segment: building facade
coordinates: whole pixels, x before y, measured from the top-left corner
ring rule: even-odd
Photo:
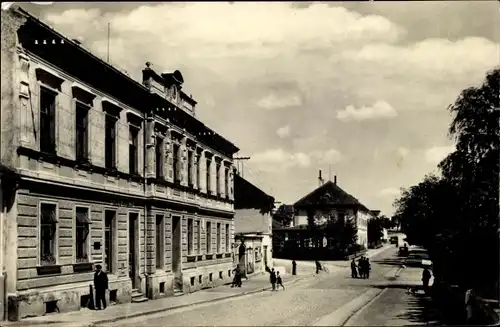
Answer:
[[[265,272],[265,267],[272,264],[272,212],[274,208],[274,198],[268,195],[260,189],[236,173],[234,177],[235,197],[234,207],[235,211],[235,263],[245,270],[246,274],[260,273]]]
[[[336,240],[326,233],[327,222],[352,221],[356,227],[356,243],[361,247],[368,248],[368,220],[374,217],[371,211],[367,208],[354,197],[346,192],[337,185],[337,177],[332,181],[323,182],[320,171],[319,180],[319,186],[314,190],[293,204],[295,212],[293,226],[273,229],[273,234],[275,239],[274,246],[280,257],[285,258],[315,256],[327,258],[331,256],[330,249]],[[310,219],[314,220],[315,228],[310,228],[309,223]]]
[[[193,291],[226,283],[231,280],[234,221],[233,155],[239,149],[195,118],[196,101],[182,91],[183,77],[179,71],[158,74],[148,65],[143,71],[143,83],[138,83],[21,9],[2,11],[2,56],[1,163],[14,172],[8,187],[2,187],[2,213],[0,227],[2,233],[1,262],[5,288],[2,302],[10,320],[56,312],[77,310],[88,302],[95,264],[101,264],[109,277],[108,301],[118,303],[129,302],[139,298],[155,298]]]

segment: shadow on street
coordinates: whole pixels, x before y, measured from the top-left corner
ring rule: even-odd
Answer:
[[[420,292],[413,294],[409,294],[407,300],[407,304],[408,308],[405,313],[398,315],[397,318],[421,325],[429,325],[433,326],[444,325],[450,325],[443,317],[433,302],[430,296],[425,295],[422,290]]]

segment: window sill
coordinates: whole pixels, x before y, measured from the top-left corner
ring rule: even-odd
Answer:
[[[40,265],[36,267],[38,276],[39,275],[52,275],[61,274],[61,265]]]
[[[77,263],[73,264],[73,272],[76,273],[90,272],[93,271],[93,263],[91,262],[80,262],[82,263]]]

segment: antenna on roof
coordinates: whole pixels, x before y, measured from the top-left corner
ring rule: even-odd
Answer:
[[[110,37],[110,24],[108,21],[108,27],[107,42],[107,61],[109,64],[109,53]]]

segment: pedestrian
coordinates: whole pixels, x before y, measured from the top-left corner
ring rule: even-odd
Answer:
[[[431,278],[431,273],[428,268],[429,267],[425,267],[422,273],[422,278],[424,293],[427,294],[428,294],[429,284],[429,282]]]
[[[363,279],[365,275],[365,269],[364,258],[362,255],[358,261],[358,263],[359,277]]]
[[[352,278],[358,278],[357,266],[354,257],[351,262],[351,274]]]
[[[102,310],[106,309],[106,301],[105,297],[106,291],[108,288],[108,278],[106,273],[102,271],[102,266],[98,264],[97,266],[96,264],[96,271],[94,275],[94,285],[96,296],[96,308],[97,310],[101,310],[101,302],[102,304]]]
[[[276,273],[276,284],[277,284],[276,288],[277,290],[280,285],[285,291],[285,288],[282,282],[282,279],[280,274],[278,270]]]
[[[321,265],[319,261],[317,260],[315,261],[316,267],[316,274],[319,274],[319,271],[322,270],[321,267]]]
[[[270,282],[272,286],[272,291],[275,291],[276,289],[276,283],[277,279],[275,270],[276,269],[272,268],[270,274]]]
[[[295,260],[293,260],[292,263],[292,275],[296,275],[296,269],[297,265]]]
[[[371,265],[369,259],[370,258],[365,258],[365,275],[368,280],[370,277]]]
[[[242,284],[241,279],[241,269],[238,263],[236,267],[233,271],[234,273],[234,275],[233,282],[231,287],[241,287]]]

